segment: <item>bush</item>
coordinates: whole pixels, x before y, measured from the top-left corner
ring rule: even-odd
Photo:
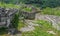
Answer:
[[[19,15],[17,14],[16,13],[11,22],[13,27],[13,28],[17,28],[18,27],[19,19]]]

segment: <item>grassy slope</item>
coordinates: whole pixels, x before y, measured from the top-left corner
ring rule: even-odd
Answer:
[[[23,26],[28,26],[22,22],[21,23],[21,19],[18,24],[18,29],[20,32],[20,28],[25,27]]]
[[[55,30],[57,29],[52,28],[52,26],[48,24],[52,24],[43,20],[40,21],[39,19],[36,23],[39,23],[37,24],[44,26],[42,27],[35,27],[35,30],[30,32],[24,32],[23,31],[22,36],[60,36],[60,31]],[[52,15],[56,15],[60,16],[60,9],[58,9],[59,7],[55,8],[47,8],[42,10],[42,14],[47,14]],[[0,2],[0,6],[2,7],[6,6],[4,7],[11,8],[20,8],[20,6],[12,4],[1,4]],[[49,34],[45,31],[49,31],[47,30],[52,30],[58,34],[55,35]],[[18,30],[19,29],[22,27],[24,27],[24,24],[21,22],[19,22]],[[32,9],[26,8],[22,9],[25,10],[31,11],[30,10]],[[21,8],[22,8],[22,7],[21,6]]]
[[[59,33],[56,29],[52,28],[51,23],[48,22],[43,20],[39,20],[36,22],[34,23],[37,23],[42,26],[39,26],[35,27],[35,30],[30,32],[24,32],[23,31],[22,36],[60,36],[60,33],[59,35],[60,32]],[[56,34],[57,35],[50,34],[46,32],[48,31],[51,30],[55,32]]]
[[[0,7],[10,8],[14,8],[19,9],[23,11],[31,12],[32,10],[32,8],[24,6],[26,5],[24,4],[17,5],[13,4],[9,4],[3,3],[0,2]]]
[[[48,8],[46,8],[42,10],[42,14],[54,15],[60,16],[60,7],[52,8],[46,7]]]
[[[19,8],[20,6],[12,4],[1,3],[0,1],[0,7],[12,8]]]

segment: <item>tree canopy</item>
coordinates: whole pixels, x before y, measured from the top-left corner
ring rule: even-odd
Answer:
[[[39,7],[55,7],[60,6],[60,0],[0,0],[2,2],[15,4],[19,4],[21,2],[27,4],[38,4]]]

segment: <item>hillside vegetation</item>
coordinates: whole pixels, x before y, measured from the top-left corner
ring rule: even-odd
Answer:
[[[60,16],[60,7],[52,8],[46,7],[48,8],[43,9],[41,13],[44,14],[53,15]]]
[[[0,0],[0,7],[3,7],[3,8],[13,8],[19,10],[19,12],[31,12],[34,11],[32,8],[39,10],[40,15],[54,15],[54,16],[57,16],[60,17],[60,0]],[[33,26],[35,29],[33,31],[23,32],[21,31],[21,33],[18,34],[21,34],[21,36],[60,36],[60,30],[58,30],[52,27],[52,23],[45,20],[39,20],[38,19],[36,20],[34,19],[34,20],[31,20],[31,22],[33,21],[36,21],[36,22],[33,22],[34,25],[38,24],[39,26]],[[28,20],[23,17],[21,17],[19,18],[19,16],[21,16],[20,13],[17,14],[17,15],[15,15],[14,19],[12,20],[12,24],[13,24],[14,28],[18,29],[20,31],[21,28],[25,28],[25,26],[27,27],[28,26],[28,27],[31,26],[32,26],[25,22],[25,20]],[[0,36],[6,36],[7,35],[7,36],[11,36],[9,34],[8,35],[6,31],[4,31],[5,30],[5,28],[2,28],[2,29],[0,28],[1,29]],[[15,35],[20,36],[20,35],[17,35],[16,33]],[[22,18],[21,20],[20,18]],[[50,31],[52,31],[52,33]],[[39,19],[39,16],[38,16]],[[31,23],[29,22],[31,24]],[[37,12],[37,11],[36,11]],[[42,16],[43,17],[43,16]],[[28,22],[28,21],[27,22]],[[60,24],[59,24],[60,25]],[[29,25],[29,26],[28,26]],[[27,29],[26,29],[27,30]]]

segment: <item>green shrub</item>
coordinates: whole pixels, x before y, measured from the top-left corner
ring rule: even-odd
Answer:
[[[19,8],[20,6],[12,4],[1,3],[0,1],[0,7],[12,8]]]
[[[11,22],[13,27],[13,28],[17,28],[18,27],[19,19],[19,15],[17,14],[16,13]]]
[[[27,12],[31,12],[32,10],[32,8],[31,8],[25,7],[27,8],[23,8],[22,10]]]

